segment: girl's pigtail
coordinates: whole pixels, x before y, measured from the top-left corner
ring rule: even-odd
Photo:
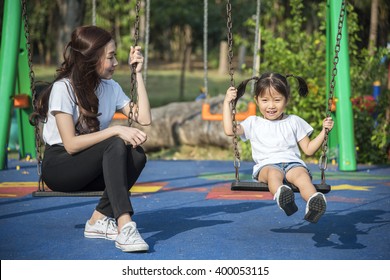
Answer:
[[[296,76],[292,74],[288,74],[287,73],[286,78],[291,77],[295,77],[298,82],[299,85],[298,86],[299,95],[303,97],[306,97],[308,94],[308,88],[307,84],[303,78],[298,76]]]
[[[234,102],[235,102],[235,105],[239,99],[244,95],[246,88],[248,82],[252,80],[257,79],[258,81],[258,77],[253,77],[251,78],[250,78],[241,82],[237,88],[237,97]]]

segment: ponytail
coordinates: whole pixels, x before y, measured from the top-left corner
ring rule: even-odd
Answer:
[[[246,88],[248,82],[252,80],[257,80],[260,78],[258,77],[252,77],[250,78],[245,80],[240,83],[237,88],[237,96],[234,102],[235,102],[235,105],[239,99],[244,95]]]
[[[302,97],[306,97],[308,94],[308,88],[307,84],[303,78],[298,76],[296,76],[292,74],[288,74],[287,73],[286,78],[293,77],[297,80],[299,85],[298,86],[298,91],[300,96]]]

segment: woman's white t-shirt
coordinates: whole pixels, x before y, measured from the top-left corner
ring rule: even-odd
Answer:
[[[53,84],[49,100],[47,121],[44,125],[43,130],[43,138],[46,144],[52,145],[57,144],[62,145],[62,140],[59,133],[55,118],[53,113],[58,112],[66,113],[72,115],[74,124],[76,124],[79,117],[79,111],[74,92],[68,79],[61,79]],[[98,110],[101,115],[97,117],[100,122],[100,131],[108,127],[116,111],[121,109],[129,103],[130,99],[123,91],[120,85],[112,79],[108,80],[103,79],[100,84],[96,92],[96,94],[99,100],[99,105]]]
[[[240,138],[244,141],[250,140],[252,149],[252,157],[256,164],[253,168],[253,175],[257,174],[262,167],[269,164],[294,162],[298,162],[306,166],[304,162],[302,161],[298,143],[301,140],[306,136],[310,136],[314,129],[303,119],[295,115],[288,115],[287,117],[281,120],[271,121],[258,116],[253,116],[249,117],[239,124],[243,127],[244,133]]]

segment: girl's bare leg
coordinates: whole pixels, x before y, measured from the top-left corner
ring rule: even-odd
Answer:
[[[317,192],[313,184],[309,174],[307,170],[303,167],[298,167],[290,169],[286,174],[286,180],[296,186],[299,190],[302,197],[305,201],[309,201],[308,200],[313,194]]]
[[[277,191],[279,187],[283,184],[283,173],[279,170],[275,168],[266,166],[267,167],[262,168],[260,172],[258,177],[258,181],[268,184],[269,191],[274,195]]]

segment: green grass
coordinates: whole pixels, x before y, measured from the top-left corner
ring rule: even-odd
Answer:
[[[188,71],[186,73],[185,80],[184,95],[182,99],[180,97],[180,70],[158,70],[150,69],[147,74],[146,81],[146,85],[151,105],[153,108],[165,105],[173,102],[188,101],[192,101],[200,94],[200,89],[204,84],[204,73],[202,70]],[[226,90],[230,84],[230,77],[228,74],[224,75],[220,75],[214,70],[208,70],[208,79],[209,97],[217,96],[219,94],[225,94]],[[49,66],[42,66],[38,65],[34,67],[35,77],[36,81],[52,82],[55,74],[55,67]],[[126,94],[130,94],[130,72],[127,67],[123,68],[118,68],[114,74],[114,78],[122,87]],[[243,78],[236,74],[236,83],[240,82]]]

